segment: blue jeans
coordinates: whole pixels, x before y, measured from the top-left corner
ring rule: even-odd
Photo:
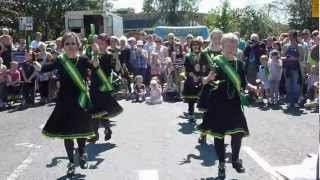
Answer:
[[[294,105],[293,104],[298,102],[299,97],[301,88],[299,87],[301,86],[299,82],[299,78],[300,74],[299,75],[299,70],[294,70],[285,68],[284,71],[285,76],[286,90],[287,96],[287,100],[290,105]]]

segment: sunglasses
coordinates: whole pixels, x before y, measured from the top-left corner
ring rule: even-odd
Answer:
[[[278,56],[280,54],[276,53],[273,53],[270,55],[274,56]]]
[[[157,43],[161,43],[161,41],[154,41]]]
[[[74,42],[70,43],[68,42],[63,45],[68,46],[70,45],[75,46],[77,44]]]

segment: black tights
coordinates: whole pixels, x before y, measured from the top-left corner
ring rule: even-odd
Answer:
[[[231,135],[231,141],[232,157],[232,161],[239,159],[239,156],[241,144],[242,138],[242,134],[236,133],[238,134],[235,134]],[[222,139],[214,138],[214,141],[215,149],[219,159],[219,163],[225,163],[225,153],[224,138]]]
[[[195,102],[188,102],[188,111],[189,115],[194,115],[194,111],[195,107],[193,106],[195,106]]]
[[[65,139],[64,142],[65,147],[69,161],[72,163],[74,163],[74,143],[73,139]],[[81,157],[84,155],[84,151],[86,140],[85,138],[78,138],[76,139],[78,146],[78,150],[80,158]]]

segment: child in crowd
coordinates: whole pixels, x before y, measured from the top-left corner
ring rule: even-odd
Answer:
[[[262,95],[262,98],[264,98],[268,100],[270,93],[270,86],[268,78],[270,73],[268,65],[268,57],[267,55],[263,55],[260,57],[260,61],[261,65],[259,65],[258,73],[257,76],[258,78],[261,82],[261,91],[263,92],[259,93]],[[259,98],[261,99],[261,97]]]
[[[146,92],[146,88],[144,84],[143,83],[143,79],[142,75],[137,75],[135,78],[135,83],[133,88],[134,90],[133,94],[134,98],[136,101],[137,102],[143,102],[145,99]]]
[[[270,86],[270,103],[273,104],[278,104],[279,100],[279,95],[280,97],[279,91],[279,87],[282,74],[282,61],[280,58],[280,53],[279,51],[274,49],[274,50],[271,51],[270,56],[268,63],[268,67],[270,71],[269,77],[268,78]]]
[[[18,69],[19,64],[15,61],[11,61],[10,66],[10,70],[8,70],[7,75],[7,85],[8,93],[11,95],[15,95],[19,94],[20,90],[21,76],[20,71]]]
[[[308,108],[315,107],[318,105],[318,100],[319,82],[319,69],[318,65],[312,65],[311,70],[311,71],[307,76],[307,82],[306,80],[307,86],[307,101],[304,106]]]
[[[34,62],[36,61],[35,56],[35,54],[31,52],[26,52],[25,54],[26,58],[25,56],[26,61],[21,65],[21,69],[22,77],[24,82],[23,87],[23,93],[22,91],[23,97],[23,104],[21,105],[30,104],[34,104],[35,86],[35,84],[37,72],[34,67]]]
[[[164,73],[166,82],[164,85],[164,95],[166,100],[170,101],[174,101],[179,99],[179,92],[177,83],[176,83],[177,81],[175,69],[170,57],[167,57],[165,63],[165,68]]]
[[[3,66],[3,60],[0,56],[0,109],[6,108],[5,107],[5,94],[6,82],[7,68],[4,64]]]
[[[151,77],[160,77],[161,73],[161,64],[158,53],[153,52],[151,55],[150,66],[150,71]]]
[[[159,83],[158,79],[155,76],[150,82],[150,97],[146,98],[146,103],[151,105],[160,104],[162,103],[162,89],[160,84]]]

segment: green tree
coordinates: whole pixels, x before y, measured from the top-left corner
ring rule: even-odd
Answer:
[[[290,28],[297,29],[301,30],[307,28],[312,30],[314,29],[318,29],[319,27],[319,18],[312,18],[311,13],[311,0],[291,0],[293,1],[289,1],[287,5],[289,12],[289,22]]]
[[[207,17],[205,22],[209,29],[219,28],[220,29],[224,32],[228,32],[236,30],[235,29],[235,25],[237,18],[236,16],[237,14],[235,10],[231,9],[230,4],[228,0],[225,0],[222,4],[222,6],[218,7],[215,9],[211,10],[211,11]]]
[[[21,14],[21,13],[24,9],[24,1],[20,0],[15,0],[17,1],[0,1],[0,27],[7,27],[12,29],[16,29],[18,26],[19,18],[18,18]]]
[[[94,9],[92,10],[102,9],[102,5],[103,1],[99,0],[42,0],[30,0],[26,2],[24,15],[33,17],[34,27],[34,31],[44,32],[44,39],[50,39],[55,38],[61,35],[64,30],[64,12],[72,10],[87,10]]]
[[[275,22],[268,14],[269,10],[264,7],[260,9],[256,9],[252,6],[248,6],[244,8],[240,8],[232,9],[229,4],[228,0],[225,0],[222,5],[216,8],[211,10],[207,17],[205,22],[211,31],[213,28],[218,28],[225,32],[232,32],[239,31],[241,35],[247,38],[253,33],[258,33],[261,38],[265,38],[269,35],[279,35],[283,30],[287,31],[287,27],[279,22]]]
[[[144,12],[147,13],[153,12],[157,13],[161,13],[161,14],[166,25],[171,25],[175,26],[180,25],[189,25],[193,15],[198,11],[198,8],[200,0],[169,0],[171,1],[163,0],[144,0],[143,7]]]
[[[151,13],[154,12],[154,7],[153,6],[154,0],[144,0],[143,5],[143,12],[147,13]]]
[[[33,16],[33,31],[39,31],[44,33],[44,39],[50,39],[55,38],[63,34],[64,28],[64,15],[66,11],[75,10],[102,10],[104,6],[106,10],[110,10],[113,6],[112,2],[117,0],[52,0],[30,0],[26,1],[22,0],[14,0],[10,1],[0,1],[0,26],[8,27],[14,29],[14,30],[18,29],[19,17],[24,16]],[[14,33],[15,35],[20,33]]]

